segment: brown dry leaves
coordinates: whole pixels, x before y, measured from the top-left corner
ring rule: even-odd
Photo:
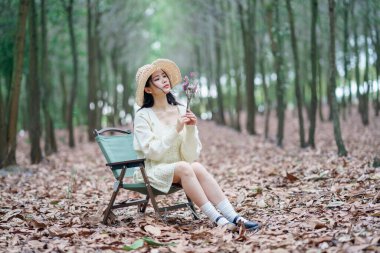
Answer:
[[[200,130],[204,148],[200,160],[216,178],[237,210],[244,216],[262,223],[264,228],[256,233],[241,231],[233,234],[217,228],[202,215],[202,220],[193,222],[190,211],[185,210],[169,213],[165,221],[156,219],[152,207],[148,207],[146,215],[137,214],[136,207],[116,211],[116,225],[106,226],[100,223],[101,215],[111,196],[113,180],[112,173],[104,166],[105,162],[96,144],[79,143],[77,148],[71,150],[61,143],[59,154],[51,156],[40,165],[29,165],[26,160],[28,149],[26,141],[21,139],[19,145],[18,160],[24,169],[0,172],[0,249],[9,252],[17,252],[29,249],[46,252],[59,251],[93,252],[98,251],[122,251],[123,245],[129,245],[146,236],[166,245],[154,246],[145,242],[138,252],[249,252],[257,250],[265,252],[310,251],[322,251],[329,252],[344,251],[351,252],[380,250],[380,169],[370,167],[372,159],[380,150],[380,119],[374,119],[369,128],[363,128],[356,117],[343,123],[343,136],[350,156],[346,158],[337,158],[332,133],[332,126],[328,123],[319,123],[316,138],[317,148],[300,150],[298,146],[297,121],[293,118],[286,126],[285,149],[279,149],[273,143],[264,141],[262,136],[248,136],[210,122],[200,122]],[[182,192],[168,197],[158,197],[159,203],[164,204],[177,202],[184,199]],[[123,192],[117,199],[136,198],[136,194]],[[85,131],[80,131],[79,139],[84,139]],[[262,126],[262,119],[258,118],[257,126]],[[65,139],[60,132],[59,139]]]

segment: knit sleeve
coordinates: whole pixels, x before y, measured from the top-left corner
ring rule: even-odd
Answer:
[[[192,162],[199,158],[200,153],[202,148],[202,145],[199,138],[198,131],[197,127],[194,125],[187,125],[185,126],[186,130],[185,135],[180,148],[181,155],[184,160],[188,162]]]
[[[134,146],[135,150],[143,153],[147,159],[158,161],[160,161],[163,157],[172,144],[179,136],[179,135],[174,127],[170,129],[165,135],[157,135],[153,132],[150,120],[147,114],[139,110],[135,117],[134,124]]]

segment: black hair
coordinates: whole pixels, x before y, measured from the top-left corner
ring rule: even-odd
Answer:
[[[145,92],[145,89],[144,92],[144,97],[143,104],[139,110],[138,108],[138,111],[144,108],[149,108],[153,107],[154,103],[154,99],[152,94],[148,93]],[[181,103],[177,102],[174,96],[170,91],[167,95],[166,93],[167,101],[170,105],[182,105]],[[152,78],[152,76],[150,76],[147,81],[145,85],[145,87],[150,87]]]

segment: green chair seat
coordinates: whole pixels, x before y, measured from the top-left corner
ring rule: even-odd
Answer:
[[[148,193],[146,185],[143,183],[130,183],[128,184],[124,182],[122,188],[125,189],[141,193],[141,194],[148,195]],[[164,193],[152,187],[153,194],[156,195],[167,195],[178,191],[182,189],[181,187],[173,185],[170,189],[168,193]]]

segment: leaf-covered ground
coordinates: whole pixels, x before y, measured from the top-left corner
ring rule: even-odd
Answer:
[[[289,251],[302,252],[371,252],[380,251],[380,168],[373,168],[372,163],[375,156],[380,154],[380,119],[372,118],[371,125],[366,128],[361,125],[359,118],[352,117],[342,122],[343,137],[350,156],[344,158],[337,158],[331,123],[318,123],[316,138],[317,149],[299,149],[298,144],[298,130],[296,118],[290,115],[286,124],[285,149],[277,148],[273,142],[264,140],[262,135],[250,136],[236,132],[226,127],[217,126],[212,122],[200,122],[199,126],[204,149],[200,159],[218,180],[229,198],[240,213],[263,224],[263,228],[255,233],[235,234],[218,229],[202,215],[201,221],[193,221],[189,211],[182,210],[168,214],[166,221],[157,220],[150,205],[145,216],[137,213],[136,207],[116,211],[118,221],[112,226],[106,226],[100,223],[101,215],[109,200],[112,191],[113,177],[109,169],[104,166],[105,160],[96,144],[85,142],[85,131],[78,129],[78,145],[73,151],[66,147],[64,133],[58,133],[60,152],[38,165],[29,165],[27,157],[29,148],[25,137],[20,138],[18,157],[20,167],[0,171],[0,252],[60,252],[64,251],[79,252],[121,251],[131,245],[142,252],[285,252]],[[182,192],[168,197],[159,197],[160,205],[185,200]],[[139,197],[135,194],[123,192],[118,199]],[[275,136],[276,121],[272,119],[270,135]],[[257,118],[258,133],[262,132],[263,119]]]

